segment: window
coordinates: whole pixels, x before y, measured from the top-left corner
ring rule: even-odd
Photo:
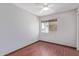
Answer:
[[[41,21],[41,32],[45,33],[52,32],[57,30],[57,19],[55,19],[51,20]]]
[[[41,25],[42,25],[41,32],[48,33],[49,28],[48,27],[48,22],[42,22]]]

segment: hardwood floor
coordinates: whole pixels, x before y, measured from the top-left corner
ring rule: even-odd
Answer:
[[[27,47],[25,47],[16,51],[9,54],[6,56],[79,56],[79,51],[78,51],[74,48],[64,46],[56,44],[51,43],[53,44],[42,41],[39,41]]]

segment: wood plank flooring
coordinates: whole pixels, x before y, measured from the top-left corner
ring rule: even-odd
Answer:
[[[17,51],[11,53],[6,56],[79,56],[79,51],[76,50],[76,49],[64,46],[55,44],[51,43],[53,44],[49,43],[43,41],[39,41],[27,47],[25,47]]]

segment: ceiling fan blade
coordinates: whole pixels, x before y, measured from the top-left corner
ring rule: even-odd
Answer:
[[[43,7],[40,12],[41,13],[43,13],[44,9],[43,11]]]

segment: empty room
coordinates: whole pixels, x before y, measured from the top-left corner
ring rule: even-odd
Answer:
[[[0,3],[0,56],[79,56],[79,25],[78,27],[79,23],[79,3]]]

